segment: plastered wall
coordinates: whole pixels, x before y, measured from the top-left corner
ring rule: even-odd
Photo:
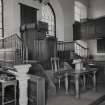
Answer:
[[[92,18],[96,18],[100,17],[105,16],[105,0],[89,0],[89,17]]]

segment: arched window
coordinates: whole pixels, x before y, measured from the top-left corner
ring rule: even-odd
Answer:
[[[45,4],[42,4],[42,21],[48,23],[48,31],[47,35],[54,36],[56,36],[56,22],[55,15],[54,11],[52,7],[49,3]]]
[[[0,0],[0,40],[3,36],[3,0]]]

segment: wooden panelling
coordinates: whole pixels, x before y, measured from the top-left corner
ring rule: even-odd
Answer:
[[[86,22],[78,23],[79,24],[75,23],[74,23],[73,27],[74,35],[74,40],[87,39],[103,38],[105,38],[105,17],[97,19],[95,19],[87,20]]]
[[[31,78],[28,82],[28,104],[31,105],[45,105],[45,82],[44,78],[43,78],[36,76],[31,76]]]

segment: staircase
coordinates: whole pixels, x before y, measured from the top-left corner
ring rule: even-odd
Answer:
[[[71,64],[73,68],[75,66],[73,65],[72,64],[73,59],[83,59],[83,58],[87,60],[88,58],[88,48],[83,47],[83,46],[78,43],[73,41],[74,42],[68,42],[58,41],[57,44],[57,56],[64,61],[68,61],[70,65]]]
[[[25,60],[27,60],[27,54],[28,56],[27,48],[24,44],[22,40],[17,34],[14,34],[10,36],[2,39],[0,41],[0,62],[1,66],[4,66],[13,67],[13,65],[16,65],[24,63]]]
[[[13,65],[25,63],[24,61],[28,60],[28,49],[26,45],[25,45],[23,41],[17,34],[14,34],[10,36],[2,39],[0,41],[0,62],[1,62],[0,64],[3,65],[8,65],[12,66]],[[68,42],[58,41],[57,44],[57,55],[60,59],[65,60],[71,59],[82,58],[88,58],[88,48],[83,47],[83,46],[76,42]]]

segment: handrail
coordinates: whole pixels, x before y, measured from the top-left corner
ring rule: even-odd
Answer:
[[[16,35],[18,38],[19,39],[22,41],[22,40],[17,34],[13,34]]]
[[[88,57],[88,48],[87,48],[83,46],[77,42],[74,41],[70,42],[58,41],[57,44],[57,49],[58,53],[57,51],[58,56],[62,57],[60,58],[65,58],[65,53],[69,54],[67,55],[70,56],[70,52],[72,54],[74,53],[75,56],[75,54],[82,57]],[[72,58],[73,56],[71,54]],[[71,57],[67,57],[69,58]]]
[[[0,40],[1,41],[2,41],[11,37],[15,36],[21,41],[24,46],[25,44],[23,42],[22,38],[20,37],[15,33],[16,34],[14,34],[10,36],[5,37],[1,39]]]
[[[75,43],[80,46],[80,47],[84,49],[89,49],[76,42],[73,43]]]
[[[20,38],[16,33],[10,36],[5,37],[1,39],[0,40],[0,41],[11,38],[11,37],[16,36],[23,44],[24,45],[25,45],[22,40],[22,38]]]
[[[58,41],[57,44],[64,43],[75,43],[80,46],[80,47],[84,49],[89,49],[83,46],[77,42],[74,41],[70,42]]]
[[[9,38],[16,35],[20,40],[22,40],[16,33],[10,36],[5,37],[1,39],[0,38],[0,42],[1,40]]]
[[[20,40],[25,47],[26,47],[22,39],[23,38],[21,38],[16,34],[14,35],[16,35],[19,40],[20,38]]]
[[[59,41],[56,43],[74,43],[72,42],[74,41],[70,42]]]

